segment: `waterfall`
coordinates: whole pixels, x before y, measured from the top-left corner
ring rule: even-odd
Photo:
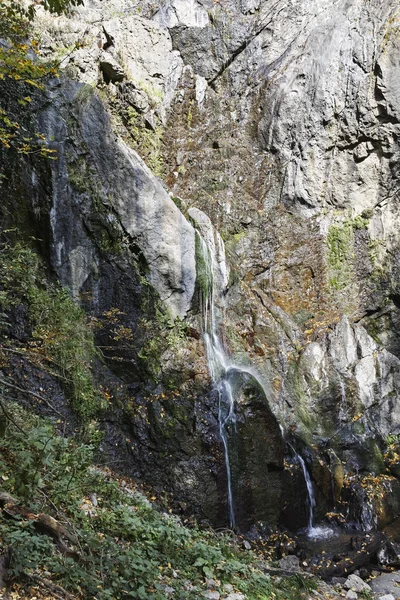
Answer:
[[[231,384],[223,378],[218,384],[217,388],[219,397],[219,430],[223,442],[225,461],[227,476],[228,500],[230,525],[232,529],[236,525],[235,518],[235,514],[232,489],[232,482],[227,435],[227,429],[230,424],[236,425],[236,417],[234,409],[234,399]]]
[[[307,534],[313,530],[313,511],[316,505],[312,482],[309,472],[307,468],[304,460],[300,454],[296,451],[293,445],[289,442],[287,442],[294,455],[295,460],[299,462],[301,466],[306,486],[308,497],[309,514],[307,530]],[[284,435],[284,430],[282,426],[280,426],[283,437]]]
[[[302,468],[303,473],[306,485],[308,497],[309,513],[307,532],[308,536],[313,530],[313,511],[316,505],[315,496],[314,497],[313,487],[309,472],[301,455],[295,452],[297,458]]]
[[[232,480],[232,464],[234,448],[232,442],[232,434],[236,432],[236,422],[235,399],[243,384],[243,376],[248,376],[255,381],[266,397],[265,386],[255,368],[236,363],[225,349],[220,333],[220,323],[222,322],[226,291],[229,279],[229,273],[225,257],[224,243],[218,233],[213,227],[209,218],[200,210],[193,208],[188,211],[196,226],[196,268],[197,282],[200,292],[200,303],[203,335],[209,372],[214,384],[214,389],[218,395],[218,407],[219,431],[223,446],[227,479],[227,498],[229,509],[229,521],[232,528],[236,526],[234,488]]]
[[[319,539],[328,538],[336,534],[330,527],[314,527],[314,508],[316,507],[316,503],[313,486],[309,472],[302,456],[298,453],[290,442],[286,442],[292,451],[295,459],[300,465],[302,470],[307,491],[308,506],[309,510],[308,523],[306,529],[306,535],[310,538],[317,538]],[[281,426],[282,435],[284,436],[284,428]]]
[[[220,300],[228,281],[228,273],[224,253],[223,243],[218,234],[214,231],[207,217],[202,213],[201,232],[196,231],[197,262],[199,271],[198,278],[200,288],[203,335],[205,344],[208,368],[218,395],[219,403],[218,415],[219,421],[219,430],[223,445],[227,478],[227,495],[229,510],[229,521],[232,528],[236,526],[228,440],[228,431],[230,427],[236,428],[236,420],[233,389],[228,377],[228,372],[232,369],[232,365],[220,339],[216,315],[215,299]],[[197,223],[198,218],[200,211],[196,211]]]

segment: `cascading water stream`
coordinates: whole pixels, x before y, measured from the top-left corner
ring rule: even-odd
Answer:
[[[294,455],[295,460],[297,460],[300,465],[302,470],[307,491],[309,512],[308,521],[306,532],[307,537],[312,538],[320,538],[318,539],[329,538],[336,533],[328,527],[314,527],[314,510],[316,506],[316,503],[313,486],[309,472],[302,456],[298,453],[290,442],[287,442]],[[282,436],[284,437],[284,430],[282,426],[281,427]]]
[[[296,451],[293,445],[289,442],[287,442],[294,455],[295,459],[299,462],[302,469],[303,474],[306,485],[307,492],[308,496],[309,516],[308,518],[307,535],[313,530],[313,511],[316,505],[316,503],[311,478],[307,468],[304,460],[300,454]],[[284,438],[284,430],[281,425],[281,431]]]
[[[308,536],[312,532],[313,528],[313,512],[316,505],[312,482],[307,468],[303,459],[299,453],[295,453],[298,460],[301,466],[303,473],[307,489],[309,509],[309,515],[307,531]]]
[[[227,479],[227,497],[229,509],[229,519],[231,528],[236,527],[234,487],[232,479],[233,458],[235,450],[234,439],[233,435],[236,431],[236,423],[235,400],[243,388],[243,382],[251,377],[267,398],[266,387],[255,368],[234,362],[225,349],[220,334],[220,329],[225,301],[225,293],[228,285],[229,275],[225,257],[224,245],[222,239],[214,229],[208,217],[198,209],[192,208],[188,212],[196,226],[196,260],[197,278],[200,295],[203,334],[209,371],[214,384],[214,388],[218,394],[218,401],[219,431],[223,445]],[[237,497],[236,501],[241,502]]]
[[[215,312],[216,276],[221,267],[217,262],[215,248],[210,248],[200,234],[196,233],[202,259],[203,273],[203,287],[201,295],[203,323],[203,333],[209,371],[219,397],[219,431],[223,444],[227,478],[227,490],[230,527],[235,527],[235,515],[228,441],[228,428],[236,425],[236,417],[234,407],[234,397],[231,383],[227,380],[227,375],[232,366],[219,338]],[[227,281],[226,272],[222,272],[222,277]]]
[[[228,425],[236,425],[236,417],[234,409],[234,399],[231,384],[223,378],[219,383],[217,388],[219,396],[219,428],[224,447],[224,452],[227,476],[228,500],[230,525],[233,529],[235,525],[235,515],[232,488],[232,481],[229,454],[227,432]],[[223,399],[228,399],[228,406],[225,405]]]

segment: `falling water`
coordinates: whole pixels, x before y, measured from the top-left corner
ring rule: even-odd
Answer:
[[[218,249],[215,248],[215,239],[209,240],[209,245],[197,231],[196,233],[203,267],[202,279],[203,289],[201,295],[203,322],[203,332],[209,371],[215,385],[219,400],[219,429],[224,448],[224,453],[227,477],[227,490],[230,526],[234,527],[236,523],[232,487],[232,479],[229,455],[228,436],[229,427],[236,427],[236,419],[232,386],[227,377],[232,366],[220,340],[215,312],[215,296],[218,292],[216,279],[222,281],[222,285],[226,287],[228,278],[221,239],[217,238]],[[217,262],[217,251],[223,259]]]
[[[231,465],[228,438],[228,434],[236,430],[235,397],[232,381],[235,374],[247,374],[255,380],[265,392],[265,386],[256,370],[250,366],[240,365],[234,362],[224,348],[219,332],[219,316],[218,311],[224,304],[224,294],[228,284],[229,274],[225,257],[224,244],[218,233],[214,229],[208,217],[197,209],[191,208],[188,213],[195,222],[196,226],[196,250],[198,266],[197,276],[201,293],[201,311],[203,319],[203,334],[209,371],[219,398],[219,431],[223,444],[227,478],[227,494],[229,509],[230,526],[235,528],[235,500],[233,496]]]
[[[293,445],[289,442],[287,442],[293,453],[296,460],[300,463],[306,485],[308,497],[309,514],[307,530],[307,534],[313,530],[313,511],[316,505],[312,482],[307,468],[304,460],[300,454],[296,451]],[[280,426],[283,437],[284,435],[284,430],[282,426]]]
[[[293,445],[289,442],[287,442],[293,453],[295,458],[301,466],[307,491],[309,512],[308,522],[306,532],[307,537],[312,538],[317,538],[321,539],[330,537],[336,534],[330,527],[314,527],[314,508],[316,507],[316,503],[313,486],[310,475],[304,460],[300,454],[295,449]],[[284,430],[282,426],[280,426],[283,437],[284,437]]]
[[[313,529],[313,511],[316,505],[315,497],[314,495],[312,482],[307,468],[303,459],[300,454],[296,453],[296,456],[302,468],[303,473],[307,489],[309,510],[309,515],[307,531],[308,536]]]
[[[227,434],[227,429],[229,425],[236,425],[236,417],[234,409],[234,399],[231,384],[223,378],[217,386],[219,397],[219,428],[224,447],[224,452],[227,476],[228,500],[230,525],[233,529],[235,525],[235,515],[232,490],[232,483]]]

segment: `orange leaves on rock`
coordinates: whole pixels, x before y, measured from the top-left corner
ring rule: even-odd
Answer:
[[[30,40],[30,22],[28,17],[32,15],[21,5],[11,0],[0,0],[0,36],[3,42],[0,48],[0,81],[11,80],[15,84],[9,87],[8,95],[0,94],[0,144],[7,148],[12,147],[22,154],[37,153],[51,158],[55,151],[46,147],[44,139],[33,135],[28,138],[21,139],[22,126],[15,120],[20,120],[20,114],[17,109],[9,109],[9,104],[1,106],[2,99],[7,97],[7,103],[10,99],[18,106],[24,107],[33,100],[30,95],[26,93],[28,85],[39,90],[44,88],[44,82],[47,77],[56,75],[56,70],[54,66],[39,59],[37,55],[38,42],[34,39]]]

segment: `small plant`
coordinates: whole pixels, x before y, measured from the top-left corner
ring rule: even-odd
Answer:
[[[341,225],[331,225],[329,229],[327,238],[328,254],[327,258],[330,271],[330,277],[329,282],[331,287],[336,290],[343,290],[349,283],[351,278],[352,264],[354,258],[353,245],[354,236],[353,227],[350,221],[346,221]]]

